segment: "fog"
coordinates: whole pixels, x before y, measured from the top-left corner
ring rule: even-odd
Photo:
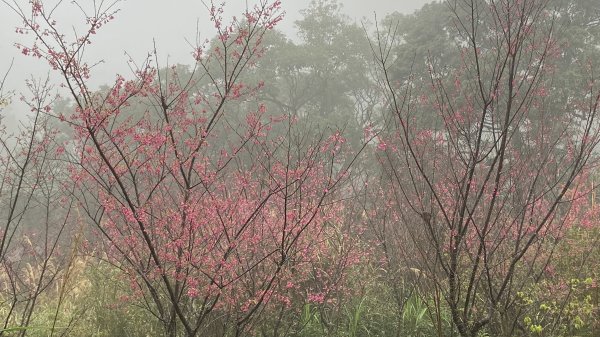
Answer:
[[[437,337],[441,336],[558,337],[597,337],[599,329],[600,211],[597,205],[600,132],[600,0],[448,0],[425,4],[425,0],[239,0],[213,6],[212,0],[0,0],[0,332],[0,336],[261,337]]]
[[[114,21],[101,29],[87,51],[89,62],[102,62],[93,69],[93,75],[90,83],[93,87],[112,82],[116,74],[128,75],[130,71],[127,61],[131,58],[141,63],[152,50],[155,43],[162,64],[191,64],[191,48],[189,42],[196,41],[197,35],[202,39],[211,38],[215,32],[208,18],[206,5],[211,2],[198,0],[186,0],[168,1],[124,0],[115,3],[119,10]],[[5,3],[15,4],[11,1],[7,1],[0,6],[0,71],[3,75],[12,63],[12,68],[6,80],[5,90],[13,90],[17,93],[25,91],[24,80],[28,78],[42,78],[48,75],[46,62],[22,56],[14,45],[22,37],[14,31],[20,23],[16,15]],[[430,0],[374,0],[370,1],[342,0],[342,11],[356,22],[373,21],[376,14],[380,19],[390,12],[412,13]],[[277,28],[293,39],[296,33],[294,22],[302,17],[301,11],[309,6],[311,0],[284,0],[281,5],[286,14],[284,19]],[[81,21],[81,13],[77,7],[68,3],[63,3],[57,16],[62,24],[76,27]],[[241,14],[247,6],[252,7],[257,1],[227,1],[225,18]],[[18,104],[14,104],[4,111],[10,118],[20,110]],[[25,1],[17,1],[22,6]]]

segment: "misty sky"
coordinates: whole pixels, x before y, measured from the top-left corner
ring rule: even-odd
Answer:
[[[124,54],[126,50],[137,61],[142,61],[152,48],[154,38],[163,63],[169,58],[169,63],[191,63],[190,47],[185,40],[195,41],[197,26],[202,38],[214,37],[214,31],[207,19],[206,9],[200,0],[124,0],[119,3],[120,11],[114,21],[99,31],[87,53],[87,58],[91,63],[102,60],[105,62],[94,69],[92,86],[112,82],[116,73],[128,75],[129,69],[126,64],[128,57]],[[31,76],[42,77],[48,73],[48,66],[41,61],[23,57],[13,44],[21,37],[15,33],[15,27],[20,24],[18,18],[4,3],[0,2],[0,71],[3,75],[13,58],[15,63],[5,86],[22,91],[24,79]],[[375,11],[380,19],[387,13],[395,11],[410,13],[432,0],[340,0],[345,14],[358,21],[365,17],[373,21]],[[286,16],[279,28],[291,36],[295,33],[294,21],[301,17],[300,10],[308,6],[311,0],[282,0]],[[69,1],[64,1],[58,16],[59,20],[69,25],[75,24],[81,15]],[[227,15],[239,15],[246,6],[257,2],[250,0],[231,0],[226,3]],[[20,4],[26,4],[27,0],[16,0]],[[84,5],[92,0],[82,0]]]

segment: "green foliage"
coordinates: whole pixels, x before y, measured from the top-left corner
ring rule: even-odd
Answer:
[[[25,331],[27,336],[104,336],[163,336],[162,327],[141,303],[130,297],[129,286],[118,269],[106,263],[77,257],[68,279],[61,279],[51,291],[44,293],[29,327],[10,327],[2,332],[9,336]],[[353,296],[343,302],[339,315],[335,315],[324,305],[313,303],[297,302],[287,309],[290,313],[295,312],[299,314],[283,321],[280,331],[286,331],[288,336],[301,337],[325,336],[338,337],[381,336],[432,337],[439,336],[435,320],[435,302],[426,291],[421,295],[414,293],[405,301],[401,311],[392,299],[394,290],[372,271],[362,270],[352,274],[348,283],[354,287],[361,287],[360,296]],[[545,281],[519,294],[519,306],[524,314],[521,319],[523,330],[515,336],[594,336],[594,318],[597,313],[596,303],[598,294],[592,277],[570,279],[566,290],[573,292],[567,302],[562,303],[548,293],[549,282]],[[444,302],[440,305],[442,336],[449,336],[453,334],[450,314]],[[272,331],[273,320],[260,320],[251,336],[283,336],[259,332]],[[65,288],[58,316],[56,311],[61,287]],[[481,332],[478,337],[492,336],[485,332]]]
[[[435,329],[428,314],[428,307],[419,296],[413,295],[408,300],[405,305],[403,312],[401,314],[401,329],[402,333],[408,336],[428,336]]]
[[[561,243],[557,247],[558,254],[552,264],[552,272],[547,274],[536,283],[531,284],[528,288],[518,293],[518,301],[517,305],[522,314],[520,319],[525,333],[531,336],[551,336],[556,337],[579,336],[595,336],[599,330],[598,319],[599,308],[598,301],[600,294],[597,285],[597,280],[599,276],[598,249],[594,246],[588,247],[583,243],[593,241],[594,237],[598,238],[598,230],[575,227],[570,229]]]
[[[78,259],[68,278],[64,278],[58,282],[53,290],[45,293],[40,299],[31,323],[29,327],[15,327],[5,330],[5,332],[18,332],[26,330],[26,336],[91,336],[100,337],[123,336],[140,337],[161,334],[160,327],[148,312],[132,301],[123,301],[124,295],[130,293],[127,285],[120,281],[120,277],[117,269],[105,263],[92,262],[84,259]]]

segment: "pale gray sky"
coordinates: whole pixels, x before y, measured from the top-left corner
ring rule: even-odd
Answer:
[[[170,63],[191,63],[190,48],[184,39],[195,40],[197,24],[203,38],[212,37],[214,33],[201,0],[125,0],[118,3],[121,10],[114,21],[99,31],[88,51],[88,60],[93,61],[105,60],[95,69],[93,86],[113,81],[115,73],[128,74],[126,51],[136,60],[141,61],[152,48],[154,38],[163,60],[168,54]],[[13,45],[21,36],[15,34],[15,27],[20,24],[15,15],[4,3],[0,2],[0,73],[4,73],[14,57],[14,65],[6,84],[10,88],[22,91],[24,79],[31,74],[36,77],[46,76],[48,67],[40,60],[24,57]],[[372,20],[375,11],[381,19],[386,13],[395,11],[410,13],[432,0],[339,0],[346,14],[357,21],[364,17]],[[282,5],[286,13],[286,17],[279,27],[290,35],[294,35],[294,21],[301,17],[300,10],[308,6],[311,0],[282,0]],[[71,26],[81,17],[70,1],[64,1],[58,18]],[[257,0],[230,0],[226,2],[227,15],[239,15],[247,5],[253,5]],[[22,5],[28,0],[16,0]],[[83,5],[91,0],[82,0]]]

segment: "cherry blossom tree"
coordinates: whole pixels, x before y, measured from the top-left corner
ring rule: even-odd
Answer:
[[[389,222],[402,227],[398,240],[406,242],[412,253],[403,261],[407,267],[416,268],[441,292],[460,336],[477,336],[483,328],[495,335],[513,335],[516,330],[523,329],[517,294],[527,285],[537,282],[544,273],[553,254],[547,254],[574,222],[574,202],[587,194],[585,177],[596,163],[594,149],[600,139],[600,126],[597,122],[600,93],[591,62],[579,59],[579,65],[589,76],[588,82],[581,84],[579,95],[570,97],[559,104],[548,105],[553,90],[554,63],[560,58],[562,43],[553,32],[556,16],[546,0],[495,1],[459,0],[446,2],[453,15],[455,41],[461,57],[461,66],[450,69],[427,59],[428,74],[417,74],[405,79],[393,79],[391,70],[397,60],[392,52],[395,30],[377,32],[373,48],[391,114],[387,135],[379,140],[379,158],[385,173],[382,201],[387,200]]]
[[[335,287],[335,277],[312,273],[316,262],[332,248],[329,239],[336,234],[336,225],[343,208],[337,201],[353,160],[345,151],[345,139],[340,131],[298,128],[298,123],[292,115],[274,116],[253,96],[263,83],[242,83],[239,76],[254,64],[263,51],[261,44],[263,35],[281,20],[280,1],[262,1],[239,18],[225,24],[222,7],[211,4],[206,6],[217,33],[216,40],[199,43],[192,51],[193,69],[186,75],[173,66],[160,67],[156,51],[140,66],[130,63],[135,74],[131,80],[119,75],[110,89],[94,91],[87,84],[93,72],[85,57],[86,47],[100,28],[112,20],[116,12],[115,3],[98,2],[90,9],[83,4],[75,4],[84,13],[87,27],[82,34],[64,35],[52,15],[54,8],[39,1],[31,1],[28,7],[4,1],[23,19],[23,27],[16,30],[33,37],[31,43],[16,44],[23,54],[43,59],[62,76],[62,86],[67,89],[74,102],[74,112],[46,111],[72,127],[75,140],[64,143],[60,150],[71,158],[68,171],[77,188],[76,203],[95,226],[101,240],[90,244],[98,255],[122,270],[131,285],[131,295],[124,299],[145,307],[164,327],[165,335],[241,335],[252,331],[255,318],[277,304],[286,309],[294,298],[291,293],[312,280],[331,280],[328,286],[303,288],[295,293],[320,304]],[[350,259],[338,264],[342,271],[356,259]]]
[[[47,80],[32,80],[26,81],[31,97],[23,95],[22,99],[30,109],[18,128],[10,130],[3,124],[0,116],[0,206],[1,213],[0,238],[0,301],[2,302],[0,334],[13,332],[23,337],[34,313],[40,296],[53,285],[59,282],[69,262],[68,254],[64,254],[65,245],[61,245],[71,229],[72,202],[68,202],[69,189],[56,140],[56,132],[51,126],[44,114],[54,99],[53,90]]]

